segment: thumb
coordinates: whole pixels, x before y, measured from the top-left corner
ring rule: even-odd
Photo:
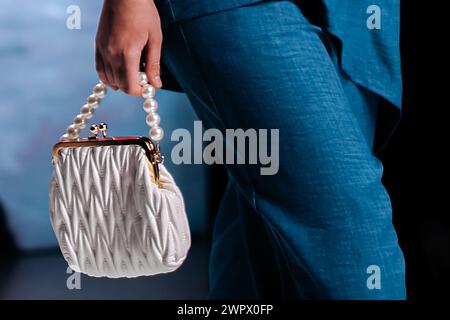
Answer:
[[[145,72],[148,78],[149,83],[153,86],[158,89],[162,87],[162,82],[160,76],[160,67],[161,45],[162,41],[157,38],[156,39],[152,39],[148,41],[147,47],[147,51],[145,65]]]

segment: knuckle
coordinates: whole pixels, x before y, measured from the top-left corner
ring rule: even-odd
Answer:
[[[122,55],[127,59],[134,59],[139,58],[141,53],[140,52],[137,48],[131,47],[126,49],[125,48],[122,52]]]
[[[106,52],[108,48],[112,47],[111,43],[108,41],[104,39],[97,39],[96,42],[96,47],[99,52],[104,53]]]
[[[112,57],[117,56],[120,51],[117,47],[116,45],[109,44],[104,47],[104,53],[108,56]]]

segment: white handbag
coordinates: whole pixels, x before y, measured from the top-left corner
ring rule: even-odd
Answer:
[[[79,133],[100,103],[106,93],[106,87],[101,83],[97,84],[74,122],[53,149],[54,172],[51,180],[49,194],[51,223],[63,255],[72,270],[92,276],[99,277],[105,276],[113,278],[145,276],[174,271],[184,262],[191,244],[190,232],[183,197],[173,178],[164,166],[159,144],[163,136],[163,130],[159,127],[160,117],[156,112],[158,105],[154,97],[156,89],[148,83],[145,73],[140,73],[140,82],[144,104],[144,110],[148,113],[147,122],[151,128],[149,132],[150,139],[145,137],[110,137],[106,135],[107,124],[91,125],[92,137],[80,138]]]

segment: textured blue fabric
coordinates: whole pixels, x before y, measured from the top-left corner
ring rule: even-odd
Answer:
[[[337,37],[341,44],[339,57],[342,68],[352,80],[383,97],[399,109],[401,108],[402,87],[399,44],[400,24],[400,0],[378,0],[374,3],[370,0],[295,0],[307,18],[313,23],[321,27],[323,31],[331,34]],[[161,16],[162,25],[165,26],[174,22],[260,2],[262,0],[154,0],[157,6]],[[366,22],[371,13],[367,13],[367,8],[375,3],[381,10],[381,29],[368,30]],[[165,87],[170,89],[178,86],[169,82],[174,79],[168,76],[165,80]],[[255,32],[251,26],[246,30],[242,32]]]
[[[229,183],[216,219],[210,263],[210,298],[397,299],[405,299],[404,262],[393,225],[390,200],[382,183],[382,164],[372,153],[374,132],[379,96],[354,82],[339,65],[339,55],[326,33],[308,21],[297,5],[289,1],[267,1],[182,20],[165,26],[162,56],[166,65],[188,96],[205,127],[214,127],[223,131],[227,128],[280,128],[280,167],[277,175],[262,176],[257,165],[227,165]],[[381,290],[367,288],[367,268],[372,265],[380,266],[381,274]]]

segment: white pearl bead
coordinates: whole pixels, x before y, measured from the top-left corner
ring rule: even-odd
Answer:
[[[149,113],[153,113],[157,111],[158,107],[158,103],[157,100],[150,98],[152,99],[146,99],[143,104],[143,108],[145,112]]]
[[[79,133],[79,129],[74,123],[67,128],[67,134],[70,139],[74,139],[78,138]]]
[[[147,84],[142,87],[142,97],[146,99],[153,98],[155,95],[156,91],[154,87],[149,84]]]
[[[92,94],[88,97],[87,102],[89,105],[90,106],[95,109],[98,108],[100,103],[101,99],[94,94]]]
[[[149,131],[149,135],[151,139],[152,140],[156,142],[161,141],[164,136],[164,132],[162,128],[157,126],[153,126]]]
[[[146,118],[146,121],[147,123],[150,127],[157,126],[160,124],[160,117],[158,113],[149,113]]]
[[[74,120],[74,124],[80,129],[84,129],[86,126],[86,119],[83,115],[79,114],[81,115],[77,115]]]
[[[92,118],[94,111],[93,107],[92,109],[88,104],[84,104],[80,110],[80,114],[86,119],[88,119]]]
[[[65,134],[63,134],[60,138],[59,140],[62,141],[67,140],[69,137],[67,133]]]
[[[141,86],[145,86],[148,82],[148,80],[147,76],[144,72],[140,72],[139,75],[139,83]]]
[[[72,134],[68,134],[68,139],[72,140],[77,139],[79,138],[79,134],[77,133],[70,133]]]
[[[97,97],[101,99],[105,97],[107,90],[105,85],[101,83],[99,83],[94,87],[93,92]]]

